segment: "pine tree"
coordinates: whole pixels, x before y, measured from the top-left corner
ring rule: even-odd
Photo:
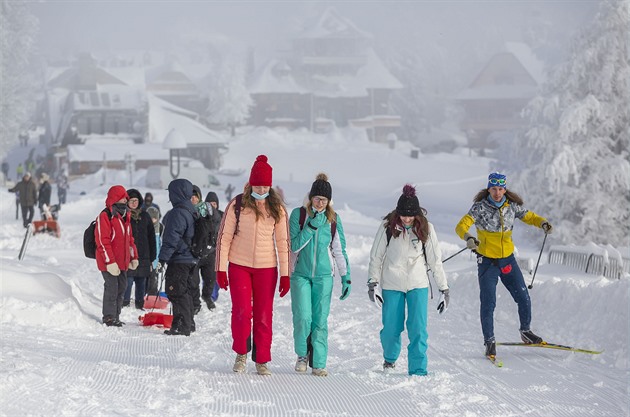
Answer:
[[[32,80],[28,76],[29,60],[32,50],[38,23],[37,19],[30,13],[26,1],[18,1],[0,0],[0,118],[0,149],[4,154],[18,139],[18,132],[21,126],[26,121],[32,100],[31,93]]]
[[[569,59],[554,68],[539,97],[532,100],[524,113],[530,117],[530,128],[518,141],[515,151],[522,160],[512,167],[520,171],[511,181],[527,199],[527,206],[549,219],[555,226],[555,233],[563,242],[581,244],[591,241],[596,243],[627,246],[630,233],[630,159],[628,146],[630,138],[630,67],[628,51],[630,20],[627,0],[608,0],[602,3],[593,23],[574,39]]]

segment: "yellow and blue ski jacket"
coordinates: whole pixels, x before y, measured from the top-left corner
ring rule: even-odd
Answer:
[[[458,236],[463,239],[465,235],[474,223],[476,227],[479,244],[478,253],[483,256],[495,259],[509,257],[514,251],[514,245],[512,239],[512,232],[515,219],[519,219],[527,224],[539,227],[544,223],[546,219],[507,199],[501,207],[496,206],[485,198],[474,203],[467,214],[462,217],[455,229]]]

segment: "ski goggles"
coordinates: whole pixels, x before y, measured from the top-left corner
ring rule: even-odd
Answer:
[[[494,186],[505,186],[506,184],[506,179],[502,178],[490,178],[488,183]]]

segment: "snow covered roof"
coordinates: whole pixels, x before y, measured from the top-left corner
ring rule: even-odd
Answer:
[[[185,138],[188,145],[198,145],[205,144],[223,145],[228,142],[223,136],[209,129],[197,121],[189,117],[185,116],[183,112],[178,112],[174,111],[173,107],[160,105],[163,100],[158,101],[150,98],[149,105],[149,143],[157,143],[162,144],[169,132],[174,128]]]
[[[539,85],[545,80],[544,72],[544,63],[539,59],[536,56],[528,45],[522,42],[506,42],[505,47],[506,51],[512,53]]]
[[[307,94],[309,91],[298,84],[290,73],[290,68],[285,63],[275,59],[272,59],[262,68],[256,73],[252,77],[248,87],[250,94],[288,93],[301,94]]]
[[[73,105],[75,110],[90,110],[125,109],[138,110],[143,107],[144,97],[144,93],[140,90],[134,87],[119,85],[96,85],[96,91],[78,91],[73,93]]]
[[[71,92],[69,90],[61,88],[55,88],[46,91],[47,105],[48,128],[54,141],[60,133],[61,128],[59,127],[63,124],[64,114],[66,113],[66,109],[65,109],[68,96]]]
[[[149,108],[159,107],[165,110],[191,118],[195,120],[199,120],[199,115],[195,112],[178,106],[172,103],[162,99],[148,92],[147,97]]]
[[[136,160],[169,160],[169,151],[162,148],[161,144],[135,144],[131,141],[123,144],[120,140],[101,140],[82,145],[67,145],[68,162],[97,162],[103,160],[103,155],[105,155],[106,159],[119,161],[124,160],[126,154],[134,155]]]
[[[338,39],[336,38],[350,39],[354,38],[359,39],[371,39],[372,35],[367,32],[361,30],[350,20],[340,15],[334,7],[327,7],[324,11],[314,23],[296,37],[302,39],[327,38]]]
[[[354,74],[350,74],[330,76],[316,75],[311,77],[304,81],[297,81],[291,74],[289,67],[284,67],[282,62],[275,60],[269,61],[252,79],[249,85],[249,93],[254,94],[271,94],[275,93],[302,94],[312,93],[317,96],[324,97],[364,97],[369,95],[369,89],[399,89],[404,86],[395,78],[372,49],[368,48],[366,52],[366,63]]]

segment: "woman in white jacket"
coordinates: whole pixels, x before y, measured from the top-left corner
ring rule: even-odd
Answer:
[[[408,375],[427,375],[427,319],[429,284],[428,269],[432,271],[442,296],[437,311],[444,312],[448,306],[449,298],[449,290],[441,259],[441,253],[434,227],[426,218],[426,210],[420,207],[415,188],[408,184],[403,187],[403,193],[398,201],[396,209],[387,215],[378,230],[371,249],[368,276],[369,298],[375,303],[374,291],[379,284],[382,289],[382,318],[383,328],[380,333],[380,337],[384,359],[383,367],[386,371],[394,367],[401,350],[401,334],[405,326],[405,306],[409,313],[406,322],[409,340],[408,351]]]

